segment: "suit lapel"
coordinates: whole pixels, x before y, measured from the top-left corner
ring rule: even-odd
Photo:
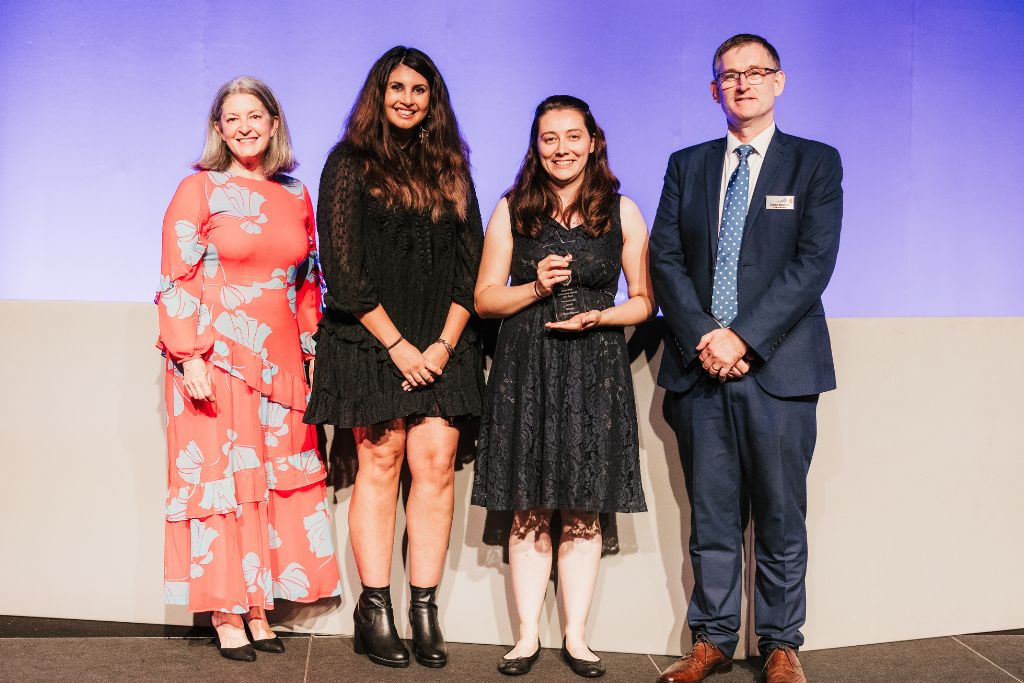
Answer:
[[[707,221],[709,243],[711,245],[709,266],[712,272],[717,255],[719,226],[719,206],[724,159],[725,138],[713,141],[709,146],[705,158],[705,174]]]
[[[765,206],[767,190],[784,164],[789,154],[789,143],[788,136],[776,129],[766,153],[751,200],[747,216],[745,221],[743,238],[744,242],[755,225]]]

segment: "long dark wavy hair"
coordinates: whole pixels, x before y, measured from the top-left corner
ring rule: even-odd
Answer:
[[[368,191],[389,206],[398,206],[427,213],[437,222],[446,211],[451,211],[462,220],[466,218],[470,181],[468,156],[469,149],[462,136],[452,108],[446,83],[432,60],[422,51],[410,47],[396,46],[382,55],[371,68],[346,122],[346,128],[340,144],[361,159]],[[425,78],[429,88],[428,116],[421,125],[427,133],[415,136],[407,148],[402,149],[395,140],[384,110],[384,95],[390,74],[400,65],[410,67]]]
[[[536,108],[530,133],[530,143],[514,183],[507,193],[511,219],[516,231],[523,235],[535,238],[540,234],[543,223],[548,217],[558,217],[566,226],[571,226],[574,218],[578,218],[582,229],[589,237],[598,237],[610,229],[614,195],[621,184],[609,168],[606,138],[591,112],[588,104],[579,98],[566,95],[555,95],[545,99]],[[572,203],[562,207],[555,187],[550,181],[542,166],[537,150],[540,118],[547,112],[566,109],[579,112],[583,117],[586,128],[594,143],[594,150],[589,156],[578,192]]]

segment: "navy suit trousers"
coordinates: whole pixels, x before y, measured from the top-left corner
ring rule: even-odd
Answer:
[[[815,443],[817,395],[782,399],[767,394],[752,376],[722,384],[706,375],[691,389],[682,393],[666,392],[665,416],[676,434],[691,507],[690,551],[695,586],[686,617],[693,634],[703,633],[730,658],[737,647],[741,602],[741,564],[744,528],[752,513],[754,524],[756,573],[754,597],[755,625],[761,653],[782,645],[799,649],[806,610],[805,580],[807,561],[806,508],[806,480]]]

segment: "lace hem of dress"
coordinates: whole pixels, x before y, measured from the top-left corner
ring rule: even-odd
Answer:
[[[601,513],[635,513],[647,511],[646,503],[642,500],[638,501],[613,499],[596,500],[592,499],[562,498],[551,491],[535,497],[513,496],[509,495],[501,496],[496,495],[496,491],[492,490],[486,493],[479,491],[474,491],[471,497],[471,504],[494,512],[526,510],[534,508],[545,508],[555,510],[570,510]]]

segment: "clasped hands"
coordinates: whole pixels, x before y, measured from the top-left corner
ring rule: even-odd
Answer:
[[[448,351],[443,345],[437,342],[433,343],[421,352],[411,343],[404,339],[389,352],[391,360],[405,378],[402,384],[402,389],[408,392],[420,387],[425,387],[434,382],[436,376],[440,376],[449,359]]]
[[[703,368],[711,376],[723,383],[728,380],[740,379],[749,371],[750,365],[744,357],[748,351],[748,346],[745,341],[729,328],[717,328],[702,336],[696,348]]]

